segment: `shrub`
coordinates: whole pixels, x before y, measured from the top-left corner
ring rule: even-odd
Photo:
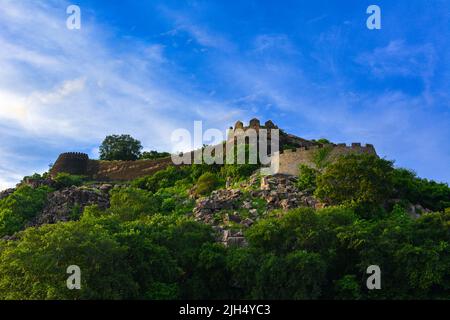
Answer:
[[[177,181],[190,177],[193,169],[189,167],[170,166],[165,169],[157,172],[152,175],[136,179],[132,182],[132,186],[149,191],[154,193],[163,188],[171,187],[175,185]]]
[[[163,158],[169,157],[171,154],[167,152],[159,152],[155,150],[150,150],[152,151],[145,151],[140,155],[139,159],[153,160]]]
[[[56,183],[57,188],[62,188],[74,186],[79,186],[85,181],[86,177],[84,176],[77,175],[73,175],[66,173],[58,173],[54,179]]]
[[[318,172],[314,169],[306,165],[302,164],[300,165],[299,166],[299,171],[298,182],[297,184],[300,190],[309,190],[314,191],[316,187],[316,180]]]
[[[219,183],[219,181],[216,174],[211,173],[207,172],[200,176],[195,187],[195,190],[198,195],[206,195],[208,194],[218,187]]]
[[[149,192],[137,188],[129,187],[130,188],[113,189],[111,193],[110,206],[110,211],[114,214],[120,217],[120,219],[125,221],[134,220],[142,216],[154,214],[158,212],[160,208],[160,202],[158,198],[154,196]]]
[[[391,195],[392,191],[392,178],[393,166],[392,162],[377,157],[373,155],[363,154],[351,154],[339,158],[337,161],[329,165],[322,174],[317,177],[317,188],[315,192],[316,196],[327,203],[332,205],[356,203],[372,203],[377,204],[381,203]]]

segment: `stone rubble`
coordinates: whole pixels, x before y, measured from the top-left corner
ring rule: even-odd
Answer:
[[[240,189],[222,189],[213,191],[209,197],[198,199],[193,212],[195,219],[202,222],[213,225],[218,232],[218,239],[226,245],[245,245],[245,240],[242,231],[235,232],[222,226],[232,222],[240,226],[244,229],[250,227],[258,218],[258,213],[257,209],[253,207],[253,200],[261,199],[265,200],[265,211],[277,209],[287,210],[302,206],[317,208],[324,206],[311,195],[301,191],[296,186],[296,178],[292,176],[278,175],[264,177],[262,178],[255,174],[249,179],[248,183],[240,185],[242,189],[248,188],[252,188],[248,193],[252,199],[242,199],[245,193]],[[216,213],[223,211],[234,211],[230,214],[225,214],[221,221],[217,221],[214,217]],[[249,218],[242,219],[237,211],[239,209],[244,209],[249,211]]]

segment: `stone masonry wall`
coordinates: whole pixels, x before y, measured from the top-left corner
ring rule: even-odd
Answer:
[[[340,156],[347,154],[354,153],[360,154],[365,153],[377,155],[374,147],[370,144],[363,146],[359,143],[353,143],[349,146],[343,144],[318,146],[304,147],[293,150],[286,150],[279,155],[279,174],[298,175],[298,168],[301,163],[312,167],[316,166],[314,162],[314,156],[320,148],[330,147],[332,148],[326,160],[332,161]]]
[[[121,161],[102,161],[89,159],[87,154],[79,153],[65,153],[60,155],[50,171],[50,175],[54,177],[59,173],[67,173],[77,175],[85,175],[92,179],[102,181],[112,181],[131,180],[140,177],[153,174],[155,172],[163,169],[172,164],[171,157],[153,160]]]

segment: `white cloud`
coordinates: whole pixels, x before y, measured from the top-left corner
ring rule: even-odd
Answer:
[[[20,177],[46,167],[53,159],[41,154],[50,149],[52,155],[64,151],[88,150],[95,157],[95,148],[108,133],[129,133],[141,140],[144,146],[154,149],[170,149],[170,134],[174,128],[183,127],[202,116],[220,113],[226,108],[206,93],[180,90],[189,86],[189,80],[179,74],[175,66],[167,63],[164,44],[156,43],[145,43],[127,39],[117,39],[91,20],[83,20],[81,30],[68,30],[65,25],[65,9],[69,3],[59,2],[14,2],[2,3],[0,14],[0,129],[9,132],[3,138],[1,147],[10,149],[10,159],[0,158],[0,187],[10,186],[16,183]],[[192,25],[183,27],[204,46],[222,47],[229,44]],[[18,141],[33,140],[39,140],[40,146],[35,150],[26,150],[17,146]],[[114,44],[119,40],[125,42],[125,47],[134,48],[125,52],[118,51]],[[34,164],[28,160],[39,154]],[[217,123],[225,124],[225,118]]]
[[[365,66],[368,66],[375,75],[382,78],[387,76],[398,75],[412,77],[430,77],[433,75],[435,58],[434,48],[430,44],[426,44],[417,46],[411,45],[407,45],[403,40],[395,40],[389,42],[388,46],[374,49],[372,52],[364,53],[358,56],[357,62]]]

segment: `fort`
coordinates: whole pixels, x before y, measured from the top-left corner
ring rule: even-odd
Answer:
[[[76,152],[61,153],[50,171],[50,176],[55,176],[59,173],[67,173],[75,175],[83,175],[98,181],[120,181],[131,180],[140,177],[150,175],[173,164],[171,157],[152,160],[120,161],[106,161],[89,159],[87,154]],[[377,155],[374,146],[368,143],[364,146],[359,143],[353,143],[348,146],[345,144],[321,143],[313,140],[307,140],[285,132],[282,130],[279,131],[279,142],[280,146],[278,174],[297,175],[299,165],[304,164],[313,167],[317,167],[317,156],[319,152],[326,160],[331,162],[340,156],[353,153],[359,154],[364,153]],[[272,121],[266,121],[263,126],[258,119],[251,119],[247,127],[240,121],[236,122],[234,128],[230,127],[229,135],[228,139],[234,138],[238,134],[244,134],[248,129],[253,129],[258,133],[260,129],[279,129]],[[272,139],[269,132],[268,140]],[[274,167],[274,161],[272,161],[272,167]],[[273,157],[273,153],[269,154]]]

